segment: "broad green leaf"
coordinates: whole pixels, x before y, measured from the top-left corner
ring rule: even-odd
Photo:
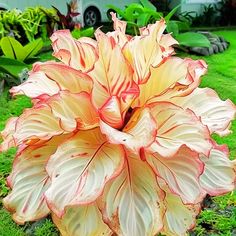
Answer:
[[[92,27],[90,27],[86,29],[81,29],[80,33],[81,31],[81,37],[92,37],[94,34],[94,28]]]
[[[140,14],[137,18],[137,23],[138,27],[142,27],[147,25],[152,15],[149,13],[144,13]]]
[[[20,61],[24,61],[26,57],[26,53],[24,48],[17,40],[12,37],[6,36],[8,37],[3,37],[1,40],[1,47],[3,52],[6,57],[13,59],[15,59]]]
[[[25,60],[26,59],[30,58],[34,56],[40,51],[43,46],[43,42],[41,38],[38,39],[34,41],[30,42],[26,45],[24,47],[26,54]]]
[[[172,33],[173,37],[174,37],[179,34],[179,29],[178,24],[174,21],[169,21],[167,24],[167,28],[166,29],[168,33]]]
[[[126,20],[134,22],[134,21],[138,15],[144,12],[144,9],[142,5],[137,3],[133,3],[129,5],[125,10],[125,16]]]
[[[179,43],[181,46],[194,47],[210,47],[210,43],[206,36],[203,35],[199,33],[191,32],[185,32],[187,33],[182,33],[177,35],[175,38]]]
[[[140,0],[141,3],[144,7],[145,8],[155,11],[156,11],[156,8],[150,1],[146,0]]]
[[[180,6],[180,4],[178,5],[174,8],[164,17],[166,22],[168,23],[169,21],[176,12]]]
[[[29,68],[29,66],[22,62],[18,61],[17,60],[4,57],[0,57],[0,71],[1,71],[8,74],[12,75],[13,77],[18,78],[20,73],[21,73],[24,68]]]

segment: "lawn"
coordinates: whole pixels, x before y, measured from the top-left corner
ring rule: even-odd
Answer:
[[[222,53],[207,57],[191,56],[192,58],[196,59],[203,58],[208,64],[208,72],[202,79],[201,87],[210,87],[216,90],[220,97],[224,99],[230,98],[236,105],[236,31],[218,31],[217,34],[225,37],[231,44],[229,49],[223,53]],[[236,213],[236,192],[223,196],[206,199],[204,203],[205,208],[198,217],[196,229],[189,234],[191,235],[208,235],[206,236],[220,235],[225,236],[236,235],[236,221],[235,217]],[[37,223],[28,223],[24,226],[17,226],[11,219],[10,214],[5,211],[0,204],[0,236],[21,236],[25,235],[46,236],[52,236],[59,235],[52,223],[50,219],[46,219]],[[18,116],[25,107],[30,107],[31,105],[29,99],[23,96],[11,100],[6,90],[0,98],[0,130],[3,129],[7,119],[12,116]],[[6,153],[0,155],[0,201],[7,193],[9,191],[5,183],[5,177],[9,174],[15,150],[11,149]],[[231,158],[235,158],[236,154],[236,120],[232,126],[233,133],[226,137],[219,137],[214,134],[214,138],[221,144],[226,143],[229,147],[231,154]],[[48,53],[42,56],[42,59],[50,59],[50,55]],[[180,52],[180,56],[189,57],[189,55]]]

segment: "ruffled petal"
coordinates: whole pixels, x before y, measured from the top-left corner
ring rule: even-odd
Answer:
[[[8,178],[8,183],[12,189],[11,193],[3,200],[4,205],[9,211],[13,212],[13,218],[18,224],[23,224],[27,221],[34,221],[45,216],[50,213],[45,200],[44,194],[50,185],[50,179],[45,169],[45,166],[50,156],[56,151],[57,147],[66,137],[62,136],[63,137],[57,137],[52,139],[48,142],[43,144],[43,145],[27,147],[24,151],[20,152],[17,156],[14,162],[12,172]]]
[[[191,92],[199,85],[200,81],[200,76],[206,72],[206,64],[199,60],[197,62],[190,59],[182,59],[174,57],[170,57],[162,64],[156,68],[151,67],[150,72],[150,77],[147,83],[139,85],[140,90],[140,94],[139,96],[132,105],[134,107],[141,106],[158,101],[169,101],[171,97],[180,96],[185,96]]]
[[[186,232],[194,227],[196,223],[196,217],[199,213],[201,208],[200,204],[191,204],[187,205],[182,202],[180,197],[176,195],[165,189],[165,198],[163,204],[164,204],[166,209],[164,217],[164,226],[161,232],[162,234],[166,235],[177,236],[184,235],[188,236]]]
[[[179,195],[182,200],[185,204],[188,203],[192,204],[193,203],[197,203],[201,201],[205,195],[205,191],[202,191],[201,187],[199,183],[199,176],[202,174],[204,167],[203,163],[199,160],[198,153],[192,151],[186,147],[182,147],[173,157],[169,158],[163,157],[156,153],[146,153],[146,157],[147,161],[159,178],[163,179],[166,183],[170,189],[172,193]]]
[[[175,97],[171,99],[171,102],[186,109],[191,109],[196,115],[200,117],[203,124],[207,125],[211,133],[216,133],[220,135],[228,135],[230,132],[229,128],[230,126],[230,122],[234,119],[236,112],[236,107],[229,99],[225,101],[220,100],[220,99],[214,90],[207,88],[196,88],[192,93],[187,96],[179,97]]]
[[[60,124],[63,129],[69,132],[73,131],[77,129],[84,130],[93,128],[98,126],[99,118],[97,113],[91,102],[89,93],[83,92],[78,94],[74,94],[67,91],[61,91],[59,94],[55,95],[46,101],[47,105],[51,108],[52,114],[56,117],[60,119]]]
[[[162,227],[162,218],[163,216],[159,204],[160,200],[159,195],[159,188],[156,182],[155,176],[150,167],[136,156],[128,152],[127,157],[127,161],[123,170],[122,173],[106,186],[102,197],[101,204],[104,220],[111,228],[114,231],[119,235],[126,236],[133,236],[156,235]]]
[[[99,58],[95,65],[94,69],[88,73],[94,81],[92,93],[92,100],[94,105],[98,110],[105,105],[111,98],[111,97],[116,96],[119,101],[121,109],[121,115],[129,108],[132,101],[138,95],[139,91],[137,85],[132,81],[133,72],[131,66],[128,64],[121,51],[121,49],[118,45],[114,45],[108,36],[104,34],[99,34],[96,31],[96,37],[98,38],[99,54]]]
[[[123,52],[127,59],[133,67],[135,72],[135,81],[139,84],[146,83],[150,75],[150,66],[156,67],[162,62],[165,57],[169,56],[169,54],[165,52],[165,48],[160,43],[164,30],[166,26],[164,20],[160,20],[154,24],[142,29],[141,32],[141,36],[137,36],[133,37],[130,41],[128,41],[124,47]],[[168,50],[171,45],[167,45]],[[172,41],[169,40],[170,43],[174,42],[174,40]],[[170,52],[171,53],[174,51]]]
[[[155,103],[150,106],[152,115],[156,121],[157,127],[157,133],[155,142],[151,145],[150,149],[154,152],[158,153],[164,157],[170,157],[176,154],[179,148],[183,145],[185,145],[191,149],[199,153],[203,153],[208,156],[212,145],[210,141],[210,137],[209,132],[206,126],[202,124],[200,120],[196,117],[194,113],[189,110],[185,110],[170,103],[166,102],[161,102],[159,103]]]
[[[217,146],[211,150],[209,157],[204,156],[202,155],[200,156],[201,160],[205,165],[204,171],[202,175],[200,177],[200,183],[201,185],[207,193],[214,196],[217,195],[224,194],[226,193],[234,190],[236,186],[236,160],[231,161],[228,157],[228,151],[224,150],[224,146],[222,147],[217,147]]]
[[[102,132],[106,135],[109,142],[116,144],[123,144],[129,149],[137,153],[142,148],[149,146],[150,144],[154,142],[156,135],[156,124],[152,117],[148,108],[146,108],[142,110],[137,110],[132,116],[132,118],[124,128],[122,132],[118,130],[113,128],[102,121],[100,123],[100,127]]]
[[[55,32],[54,32],[50,39],[51,39],[54,52],[54,54],[53,55],[67,65],[77,70],[81,70],[82,72],[86,72],[92,69],[96,60],[97,60],[97,48],[96,50],[97,45],[96,41],[90,38],[84,37],[80,39],[77,40],[72,37],[70,31],[68,30],[59,30]]]
[[[80,131],[65,143],[58,147],[57,152],[49,159],[46,169],[51,179],[52,183],[46,194],[47,201],[51,210],[60,217],[65,213],[65,207],[73,205],[83,205],[88,204],[96,200],[102,193],[105,184],[120,173],[124,164],[124,151],[121,146],[108,143],[104,136],[100,133],[99,129],[94,129],[89,131]]]
[[[50,108],[46,106],[41,106],[39,107],[25,110],[23,114],[19,117],[16,123],[16,129],[14,134],[13,135],[16,144],[18,145],[23,143],[28,144],[36,140],[42,139],[43,140],[49,140],[51,137],[65,133],[67,132],[61,128],[60,123],[60,119],[54,117]]]
[[[18,95],[22,95],[22,94],[34,99],[39,97],[46,96],[47,97],[58,93],[60,89],[59,85],[54,81],[50,79],[46,76],[44,72],[40,71],[36,71],[34,70],[35,66],[32,71],[30,73],[28,80],[21,84],[17,86],[15,86],[10,89],[10,93],[14,96]]]
[[[89,205],[72,207],[68,208],[65,214],[62,218],[57,217],[54,213],[52,216],[53,221],[59,229],[62,235],[65,236],[112,236],[112,232],[107,225],[103,222],[101,214],[96,204],[91,204]]]
[[[16,145],[13,136],[13,135],[15,131],[16,124],[18,117],[12,117],[10,118],[9,118],[6,125],[4,130],[0,132],[0,137],[2,137],[3,141],[0,145],[0,152],[7,151],[9,148],[17,146]]]

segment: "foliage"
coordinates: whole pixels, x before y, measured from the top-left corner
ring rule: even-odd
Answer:
[[[73,37],[77,39],[81,38],[82,37],[91,37],[91,39],[94,35],[94,28],[92,27],[88,27],[90,28],[79,28],[79,29],[77,28],[75,29],[71,32]]]
[[[0,57],[0,66],[1,80],[5,80],[10,87],[11,84],[11,86],[15,84],[19,84],[24,81],[25,78],[27,78],[27,72],[30,66],[22,62],[24,61],[28,61],[33,59],[35,55],[39,54],[38,53],[41,49],[43,45],[43,43],[42,39],[38,39],[31,42],[30,42],[24,46],[22,46],[22,44],[12,37],[6,36],[8,37],[3,37],[0,42],[0,45],[3,53],[5,57]]]
[[[51,38],[54,54],[61,62],[35,63],[29,77],[25,83],[10,90],[13,95],[24,94],[32,99],[33,107],[24,111],[22,115],[10,119],[2,133],[3,141],[0,148],[4,151],[13,146],[17,146],[18,150],[12,172],[7,180],[12,190],[3,202],[6,208],[16,211],[13,217],[19,224],[45,217],[49,213],[63,235],[94,235],[111,235],[111,231],[124,235],[153,235],[157,233],[182,235],[195,223],[194,219],[200,210],[199,202],[208,194],[219,195],[233,189],[235,161],[229,161],[227,147],[220,146],[212,140],[211,134],[225,135],[230,133],[229,126],[236,113],[235,105],[229,100],[222,101],[214,91],[208,88],[198,88],[200,78],[206,71],[206,64],[201,60],[183,59],[170,56],[175,52],[172,46],[176,41],[168,34],[163,34],[166,24],[163,20],[140,30],[141,36],[132,37],[125,34],[127,24],[119,20],[113,15],[115,31],[105,34],[98,29],[95,34],[97,41],[87,38],[74,39],[67,30],[55,32]]]
[[[16,9],[11,10],[7,11],[0,11],[0,37],[9,36],[9,35],[13,36],[22,43],[25,44],[32,41],[36,38],[40,37],[45,41],[48,36],[52,32],[55,26],[57,17],[54,9],[49,9],[41,7],[35,7],[33,8],[28,8],[22,12]]]
[[[123,10],[116,7],[112,5],[107,6],[119,14],[118,15],[124,20],[127,21],[128,25],[131,29],[131,33],[129,30],[129,33],[138,34],[138,27],[142,27],[161,19],[163,17],[163,13],[157,12],[155,6],[151,4],[148,0],[142,0],[140,4],[138,3],[133,3],[129,5]],[[178,41],[180,46],[186,46],[191,47],[196,46],[205,47],[209,47],[210,43],[206,36],[199,33],[193,32],[181,33],[181,31],[188,31],[190,28],[188,22],[184,21],[171,20],[171,19],[179,8],[179,4],[169,12],[164,18],[167,24],[167,29],[166,27],[167,32],[172,33],[174,38]]]
[[[55,9],[59,19],[57,22],[59,30],[60,29],[66,29],[73,30],[75,28],[80,28],[80,24],[79,24],[74,21],[74,17],[78,16],[81,13],[76,12],[77,8],[77,1],[75,0],[71,0],[70,3],[67,3],[67,13],[68,14],[64,15],[54,6],[52,7]]]
[[[0,42],[0,46],[2,50],[5,57],[16,60],[22,62],[33,57],[39,53],[43,46],[43,42],[41,38],[35,40],[30,42],[24,46],[22,46],[22,44],[12,37],[6,36],[8,37],[3,37]]]

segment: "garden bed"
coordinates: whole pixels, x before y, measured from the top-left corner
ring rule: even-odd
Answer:
[[[192,58],[196,59],[203,58],[208,64],[208,73],[203,78],[201,85],[201,87],[210,87],[217,91],[221,99],[230,99],[236,104],[236,64],[235,60],[236,56],[236,31],[218,31],[217,34],[226,38],[231,44],[228,50],[222,53],[207,57],[191,56]],[[226,236],[235,235],[236,222],[235,218],[236,212],[236,192],[219,197],[209,198],[204,202],[204,209],[198,218],[196,229],[189,234],[193,235],[222,235]],[[54,227],[50,219],[44,220],[39,223],[28,223],[24,226],[18,226],[13,222],[9,213],[4,210],[1,203],[0,208],[0,236],[21,236],[21,235],[50,236],[59,235],[57,230]],[[18,116],[25,107],[30,107],[31,105],[29,99],[23,96],[18,97],[15,99],[11,99],[6,89],[0,99],[0,130],[3,129],[7,119],[12,116]],[[0,155],[0,201],[7,194],[8,190],[6,186],[5,180],[10,171],[15,150],[12,149],[6,153]],[[234,121],[232,125],[232,129],[233,133],[224,138],[214,135],[214,138],[221,144],[226,143],[229,147],[232,159],[236,157],[236,122]],[[41,60],[47,60],[51,58],[50,53],[40,55]],[[186,57],[190,57],[187,55],[182,53],[181,56]]]

